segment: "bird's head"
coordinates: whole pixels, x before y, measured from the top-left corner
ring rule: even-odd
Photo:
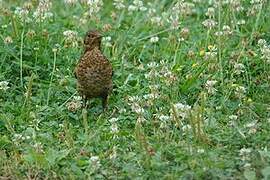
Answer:
[[[100,33],[96,30],[92,30],[88,31],[84,39],[84,44],[86,52],[88,50],[90,50],[96,47],[100,48],[101,41],[102,37],[101,33]]]

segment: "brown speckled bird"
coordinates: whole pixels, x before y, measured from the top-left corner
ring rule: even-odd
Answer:
[[[100,33],[96,30],[92,30],[87,33],[84,39],[84,52],[80,59],[80,60],[75,69],[75,75],[77,79],[77,88],[79,93],[82,97],[84,102],[84,107],[86,107],[87,100],[93,98],[102,98],[102,103],[103,109],[107,109],[107,100],[108,96],[112,90],[113,85],[112,82],[112,66],[106,57],[102,54],[101,47],[101,41],[102,37]]]

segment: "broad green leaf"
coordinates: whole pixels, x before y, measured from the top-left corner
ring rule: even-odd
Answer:
[[[269,180],[270,178],[270,166],[269,166],[265,167],[265,168],[261,170],[262,175],[264,176],[264,180]]]
[[[66,157],[69,153],[69,150],[64,150],[58,151],[51,148],[47,151],[46,155],[46,159],[48,162],[50,166],[54,166],[56,164],[61,160]]]
[[[244,177],[248,180],[256,180],[256,173],[254,171],[247,169],[244,171]]]

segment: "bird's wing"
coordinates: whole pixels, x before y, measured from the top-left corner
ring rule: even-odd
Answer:
[[[109,77],[111,78],[113,73],[112,66],[110,62],[101,52],[101,51],[98,50],[94,55],[97,59],[96,63],[97,62],[98,62],[97,64],[97,68],[104,76]]]
[[[100,76],[106,81],[108,81],[111,79],[112,75],[112,66],[108,59],[105,57],[99,49],[94,49],[94,50],[87,52],[82,56],[79,63],[75,69],[75,73],[77,76],[81,76],[78,74],[88,74],[83,71],[90,72],[95,74],[96,73]]]

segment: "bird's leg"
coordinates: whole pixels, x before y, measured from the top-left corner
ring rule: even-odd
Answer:
[[[87,118],[88,120],[87,115],[87,97],[86,96],[82,96],[83,100],[82,114],[84,129],[85,129],[85,133],[88,134],[88,125]]]
[[[83,101],[83,108],[85,108],[86,110],[87,106],[87,97],[85,96],[82,97]]]
[[[108,106],[108,95],[106,94],[102,96],[102,103],[103,111],[107,110]]]

